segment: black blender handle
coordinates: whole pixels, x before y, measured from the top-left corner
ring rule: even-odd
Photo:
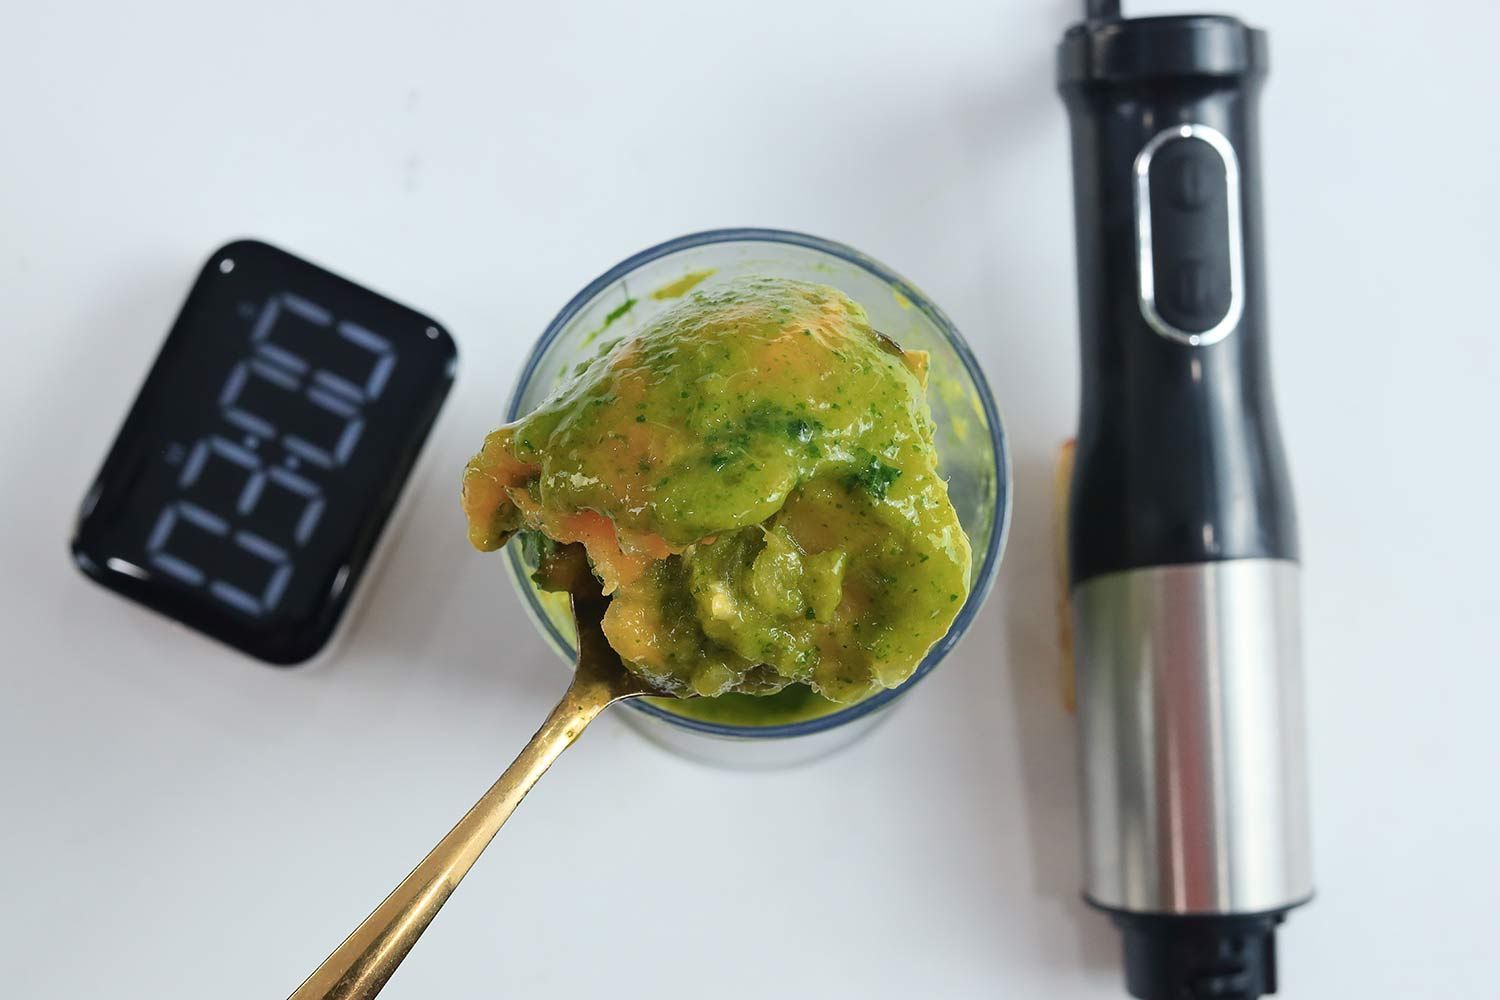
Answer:
[[[1090,0],[1087,21],[1069,30],[1059,50],[1059,88],[1071,111],[1083,382],[1075,476],[1070,507],[1070,584],[1127,569],[1243,558],[1297,559],[1296,523],[1270,388],[1266,345],[1259,158],[1255,106],[1266,71],[1265,36],[1230,17],[1203,15],[1119,20],[1119,2]]]
[[[1127,990],[1138,998],[1258,997],[1276,991],[1275,929],[1286,914],[1313,894],[1302,698],[1296,525],[1269,382],[1256,105],[1266,70],[1266,36],[1231,17],[1212,15],[1122,18],[1118,3],[1091,0],[1087,20],[1068,29],[1058,49],[1058,82],[1069,111],[1073,154],[1083,385],[1069,514],[1070,610],[1076,644],[1086,899],[1110,914],[1122,930]]]

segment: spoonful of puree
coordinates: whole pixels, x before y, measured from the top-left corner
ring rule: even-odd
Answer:
[[[769,695],[797,683],[836,703],[852,703],[905,682],[952,624],[968,594],[972,554],[938,468],[926,388],[928,355],[904,350],[872,328],[862,307],[832,287],[785,279],[746,278],[703,287],[628,337],[607,343],[530,415],[491,433],[465,470],[462,498],[472,544],[490,551],[525,531],[541,556],[535,579],[540,587],[569,594],[577,636],[576,674],[559,704],[500,779],[418,866],[292,995],[292,1000],[374,997],[528,790],[591,720],[613,702],[648,695],[709,698],[728,693]]]

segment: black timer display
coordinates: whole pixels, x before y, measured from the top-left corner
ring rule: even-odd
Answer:
[[[82,508],[72,548],[79,567],[100,583],[261,659],[283,665],[305,661],[325,645],[345,610],[451,385],[456,361],[455,343],[435,321],[264,243],[240,240],[213,254],[190,293]]]

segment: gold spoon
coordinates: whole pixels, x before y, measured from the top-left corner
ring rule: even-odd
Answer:
[[[364,920],[292,994],[290,1000],[367,1000],[377,995],[466,874],[533,785],[600,712],[617,701],[661,693],[628,671],[602,634],[601,623],[607,603],[579,545],[560,546],[544,560],[536,578],[543,589],[569,592],[577,633],[578,656],[574,677],[558,705],[501,777],[387,898]]]

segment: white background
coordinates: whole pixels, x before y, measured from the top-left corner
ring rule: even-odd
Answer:
[[[1074,3],[484,3],[4,3],[0,17],[0,658],[0,992],[9,997],[280,997],[290,992],[500,771],[561,690],[560,666],[524,621],[499,560],[467,552],[456,506],[457,469],[500,415],[524,352],[557,307],[599,271],[644,246],[691,230],[739,224],[793,227],[853,243],[911,277],[952,315],[988,368],[1017,460],[1015,526],[998,588],[962,648],[864,743],[819,765],[774,774],[719,771],[667,755],[615,719],[601,720],[532,795],[390,985],[390,997],[1119,997],[1116,933],[1079,903],[1072,721],[1056,697],[1050,502],[1051,457],[1073,423],[1077,394],[1071,201],[1064,111],[1052,88],[1052,49]],[[1465,997],[1492,989],[1500,839],[1495,474],[1500,149],[1493,126],[1500,9],[1490,5],[1284,2],[1239,5],[1272,32],[1274,65],[1263,112],[1275,382],[1302,514],[1318,899],[1281,933],[1285,996]],[[413,512],[342,656],[325,670],[279,673],[217,649],[84,581],[65,555],[74,512],[197,268],[212,248],[239,234],[265,237],[436,315],[453,329],[464,357]]]

